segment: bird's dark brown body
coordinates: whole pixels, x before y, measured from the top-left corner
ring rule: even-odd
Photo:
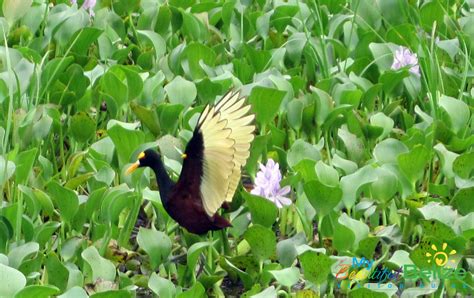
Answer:
[[[146,150],[145,152],[150,161],[150,167],[154,170],[158,183],[161,197],[164,208],[175,221],[192,233],[197,234],[204,234],[212,230],[219,230],[232,225],[227,220],[218,214],[216,214],[212,217],[208,216],[203,207],[200,187],[203,168],[202,160],[203,152],[203,142],[201,133],[195,132],[188,144],[185,151],[186,157],[183,163],[183,170],[177,183],[172,182],[166,173],[160,157],[154,150]]]

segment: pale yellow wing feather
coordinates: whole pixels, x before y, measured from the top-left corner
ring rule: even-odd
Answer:
[[[229,92],[213,107],[207,105],[198,121],[199,129],[203,136],[204,145],[203,164],[203,174],[200,187],[204,209],[209,216],[213,216],[220,207],[224,201],[231,201],[240,180],[241,172],[241,168],[244,166],[249,155],[250,144],[254,137],[253,133],[256,127],[252,124],[255,116],[246,114],[250,111],[250,105],[245,104],[245,98],[240,98],[238,92]]]

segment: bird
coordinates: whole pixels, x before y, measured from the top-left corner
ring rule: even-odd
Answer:
[[[199,117],[191,138],[188,143],[182,156],[183,160],[182,169],[177,182],[173,181],[167,173],[159,152],[151,148],[139,153],[137,161],[128,168],[126,173],[130,174],[138,168],[145,167],[151,168],[155,174],[162,203],[167,213],[181,226],[191,233],[201,235],[205,234],[209,231],[220,230],[231,226],[230,222],[217,212],[222,207],[226,208],[232,200],[240,181],[242,168],[246,163],[250,153],[250,147],[254,137],[255,127],[254,123],[255,115],[251,110],[251,105],[246,102],[246,97],[240,97],[240,91],[230,91],[226,93],[217,104],[208,104]]]

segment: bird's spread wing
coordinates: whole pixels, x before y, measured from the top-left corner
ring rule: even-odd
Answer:
[[[233,196],[240,180],[242,166],[244,166],[249,155],[250,144],[254,137],[253,133],[256,128],[252,123],[255,116],[252,114],[248,115],[251,106],[245,103],[245,98],[239,97],[239,92],[229,92],[214,106],[206,106],[198,121],[195,133],[201,133],[203,142],[203,152],[202,163],[203,167],[200,188],[202,202],[207,215],[212,216],[219,209],[224,201],[232,201]]]

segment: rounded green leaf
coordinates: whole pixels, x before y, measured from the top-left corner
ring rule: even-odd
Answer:
[[[0,263],[0,280],[2,281],[0,284],[0,297],[13,297],[17,292],[25,287],[26,283],[26,279],[24,275],[19,271],[15,269]]]
[[[255,257],[260,260],[265,260],[269,258],[276,253],[276,239],[275,235],[273,231],[260,225],[254,225],[249,228],[244,234],[244,238],[249,244],[252,252]]]
[[[95,136],[96,126],[95,122],[90,116],[83,112],[76,113],[71,119],[70,126],[71,133],[74,139],[78,142],[82,143],[86,142],[91,139]]]
[[[137,236],[137,241],[141,248],[146,251],[150,258],[150,263],[152,268],[156,268],[162,263],[166,260],[171,252],[172,244],[170,239],[165,233],[151,229],[141,228],[140,229]]]
[[[197,95],[197,89],[194,83],[187,80],[180,76],[176,76],[171,82],[167,84],[164,88],[168,96],[169,100],[171,104],[179,104],[185,107],[192,105]]]

